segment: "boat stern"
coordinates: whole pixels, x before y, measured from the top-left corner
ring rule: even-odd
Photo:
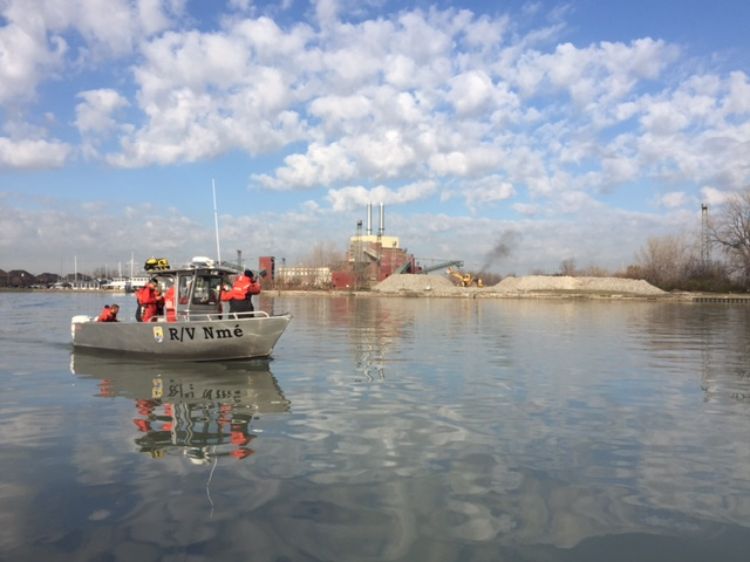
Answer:
[[[93,321],[93,317],[86,315],[77,315],[72,317],[71,322],[71,338],[74,344],[75,343],[77,330],[77,325],[87,323]]]

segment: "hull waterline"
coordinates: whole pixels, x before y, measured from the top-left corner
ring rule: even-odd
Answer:
[[[291,320],[291,314],[274,316],[256,316],[245,318],[197,321],[138,323],[123,322],[103,323],[74,320],[72,326],[73,346],[78,349],[101,350],[145,356],[155,356],[163,358],[204,361],[264,357],[270,356],[277,342]]]

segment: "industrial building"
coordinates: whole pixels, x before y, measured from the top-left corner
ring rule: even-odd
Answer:
[[[373,232],[373,209],[372,204],[368,204],[366,229],[363,233],[362,221],[357,221],[357,232],[350,239],[345,262],[342,268],[332,273],[332,282],[334,289],[359,289],[368,288],[395,273],[401,273],[409,271],[416,272],[417,268],[415,257],[400,247],[400,241],[398,237],[385,235],[385,212],[383,203],[379,204],[379,224],[377,232]]]
[[[419,266],[414,256],[401,247],[399,238],[385,234],[385,210],[383,202],[379,204],[379,222],[375,230],[373,219],[373,206],[370,202],[367,206],[366,226],[361,220],[357,222],[355,235],[350,237],[349,243],[344,262],[332,271],[327,267],[276,267],[275,257],[267,256],[259,258],[259,268],[266,271],[268,275],[261,281],[267,286],[330,288],[341,290],[360,290],[369,288],[393,274],[400,273],[426,273],[453,265],[461,267],[463,263],[459,260],[448,261],[426,268]]]

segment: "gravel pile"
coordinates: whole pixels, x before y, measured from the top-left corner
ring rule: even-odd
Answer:
[[[449,279],[439,275],[409,274],[393,274],[370,289],[375,292],[388,293],[411,292],[424,292],[437,291],[442,292],[451,291],[457,288],[453,284]]]
[[[608,277],[533,276],[515,277],[507,277],[494,286],[482,288],[471,287],[467,288],[455,286],[446,276],[436,275],[408,274],[394,274],[372,288],[372,292],[393,294],[416,293],[448,296],[455,295],[462,295],[466,296],[482,294],[486,296],[497,295],[548,294],[587,294],[649,296],[662,295],[666,293],[643,280],[638,280]]]
[[[509,293],[554,292],[604,293],[615,294],[644,295],[644,296],[665,294],[665,292],[643,280],[638,280],[609,277],[581,277],[559,276],[527,276],[523,277],[509,277],[504,279],[492,288],[493,292]]]

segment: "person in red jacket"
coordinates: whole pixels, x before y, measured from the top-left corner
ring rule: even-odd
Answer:
[[[251,270],[245,270],[243,275],[238,276],[233,285],[231,290],[223,292],[221,298],[222,301],[229,301],[230,313],[249,312],[254,310],[252,302],[252,296],[261,293],[261,287]]]
[[[119,311],[119,305],[114,304],[110,306],[106,304],[104,308],[97,318],[97,322],[117,322],[117,314]]]
[[[174,284],[167,289],[164,295],[164,309],[166,317],[168,322],[175,322],[177,318],[176,313],[175,285]]]
[[[137,294],[138,303],[142,308],[142,312],[141,321],[148,322],[158,314],[159,304],[163,302],[163,298],[160,292],[159,292],[157,283],[155,279],[151,279]]]

